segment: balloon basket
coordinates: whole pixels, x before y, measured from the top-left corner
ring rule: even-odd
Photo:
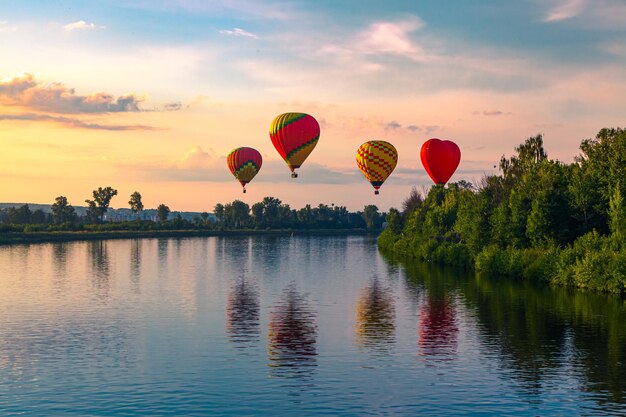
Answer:
[[[292,171],[291,178],[298,178],[298,174],[294,172],[293,173]]]
[[[379,190],[375,190],[374,194],[377,195],[379,195],[379,193],[380,195]]]
[[[244,193],[246,193],[246,189],[244,187],[243,192]]]

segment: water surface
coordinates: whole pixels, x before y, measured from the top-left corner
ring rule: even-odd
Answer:
[[[534,286],[384,258],[369,237],[260,237],[117,240],[0,247],[0,415],[356,415],[623,415],[626,409],[626,304],[618,297]]]

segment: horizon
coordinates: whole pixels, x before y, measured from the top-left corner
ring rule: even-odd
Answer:
[[[209,4],[195,0],[126,1],[112,0],[95,3],[44,0],[0,4],[3,68],[0,73],[0,182],[0,201],[28,201],[32,204],[52,204],[58,195],[67,196],[71,204],[90,198],[93,188],[110,186],[120,191],[115,201],[139,190],[146,206],[168,205],[173,211],[212,212],[215,205],[239,199],[251,205],[270,195],[293,207],[333,203],[355,211],[373,203],[382,211],[399,207],[414,185],[419,189],[432,185],[418,157],[422,143],[433,137],[455,141],[461,149],[462,161],[450,181],[466,180],[475,183],[483,176],[499,172],[492,167],[527,138],[542,132],[549,157],[570,163],[579,153],[580,141],[594,137],[601,128],[619,127],[626,104],[626,50],[621,40],[626,26],[626,4],[616,0],[530,0],[516,4],[493,0],[476,4],[459,1],[446,7],[433,1],[420,4],[402,0],[377,4],[289,1],[227,1]],[[269,125],[276,115],[289,111],[310,113],[321,123],[320,141],[294,180],[269,139]],[[372,139],[387,140],[399,150],[398,165],[377,196],[357,168],[354,154],[361,143]],[[226,166],[226,154],[240,146],[253,146],[263,155],[263,168],[244,193]]]

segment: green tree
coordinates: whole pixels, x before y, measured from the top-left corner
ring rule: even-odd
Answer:
[[[374,205],[365,205],[362,215],[368,229],[373,229],[379,219],[380,215],[378,211],[378,207]]]
[[[102,221],[109,207],[112,198],[118,194],[117,190],[110,187],[106,187],[104,188],[100,187],[92,192],[93,200],[85,200],[91,209],[92,201],[97,208],[99,216],[99,220]]]
[[[13,224],[30,224],[31,220],[32,213],[27,203],[17,208],[13,207],[9,208],[7,214],[7,219],[8,223]]]
[[[97,223],[100,221],[101,215],[100,211],[95,201],[89,200],[85,200],[88,205],[86,212],[85,219],[87,223]]]
[[[141,194],[136,191],[132,194],[131,194],[129,202],[128,202],[132,212],[136,214],[142,211],[143,211],[144,207]]]
[[[620,187],[620,182],[618,181],[614,188],[614,192],[611,196],[609,204],[610,228],[613,237],[619,242],[626,242],[626,205],[623,200]]]
[[[237,228],[244,227],[249,223],[250,215],[250,209],[249,205],[244,202],[239,200],[236,200],[231,203],[225,205],[224,210],[227,221],[227,225]]]
[[[224,225],[226,220],[225,215],[225,207],[221,203],[217,203],[214,208],[214,212],[218,224],[223,226]]]
[[[74,207],[70,205],[66,197],[64,196],[60,196],[55,199],[55,203],[51,207],[52,215],[54,223],[61,224],[67,222],[72,222],[76,220],[76,213]]]
[[[418,192],[417,187],[413,186],[408,197],[404,200],[402,204],[403,212],[406,215],[410,214],[414,209],[421,208],[424,202],[424,199],[422,194]]]
[[[208,220],[209,216],[208,212],[202,212],[201,215],[202,220],[204,224],[206,224]]]
[[[402,229],[402,218],[400,213],[396,208],[391,208],[385,219],[387,224],[385,227],[395,234],[399,234]]]
[[[159,219],[159,221],[163,222],[167,221],[168,217],[170,213],[171,212],[169,207],[168,206],[164,204],[160,204],[157,208],[157,215]]]
[[[33,212],[32,213],[30,223],[35,224],[44,224],[48,222],[48,216],[43,210],[39,209],[38,209]]]
[[[265,223],[264,212],[265,205],[261,202],[256,202],[258,203],[253,204],[251,208],[252,217],[253,219],[254,225],[256,228],[260,228],[264,227]]]

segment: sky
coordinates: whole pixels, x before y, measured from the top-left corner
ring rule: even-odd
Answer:
[[[83,205],[96,187],[112,186],[119,191],[111,207],[127,207],[130,194],[139,190],[148,209],[163,203],[179,211],[211,211],[216,204],[240,199],[252,205],[266,196],[274,196],[294,207],[332,203],[356,210],[373,203],[383,210],[401,205],[413,186],[424,190],[432,185],[419,159],[420,146],[431,137],[455,141],[463,152],[461,162],[451,181],[463,179],[477,184],[483,176],[497,173],[493,166],[527,138],[542,132],[549,157],[570,163],[579,152],[580,140],[592,137],[602,128],[626,125],[626,0],[488,0],[478,1],[390,0],[242,1],[160,0],[2,0],[0,6],[0,202],[53,203],[56,196],[65,195],[73,205]],[[291,179],[289,170],[272,145],[268,132],[273,117],[284,112],[306,112],[317,118],[322,129],[319,143],[300,170],[299,179]],[[399,150],[398,166],[376,195],[355,164],[356,149],[367,140],[389,141]],[[240,145],[254,147],[263,155],[263,168],[244,193],[227,168],[226,154]]]

